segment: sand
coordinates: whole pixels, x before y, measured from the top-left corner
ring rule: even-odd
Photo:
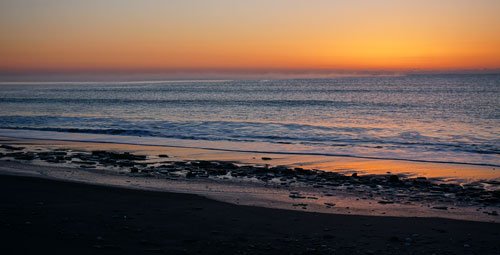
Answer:
[[[0,175],[0,231],[3,254],[239,254],[500,254],[500,225],[495,223],[476,222],[434,218],[409,218],[342,215],[314,213],[237,205],[220,202],[194,195],[135,190],[18,176]]]

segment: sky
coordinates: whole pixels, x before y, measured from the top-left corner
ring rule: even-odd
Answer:
[[[109,0],[1,0],[0,5],[0,72],[11,73],[131,72],[180,72],[184,73],[215,72],[239,73],[270,72],[299,73],[392,71],[396,72],[419,70],[434,71],[500,69],[500,0],[354,0],[345,1],[325,0]]]

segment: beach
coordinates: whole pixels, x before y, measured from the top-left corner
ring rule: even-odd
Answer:
[[[428,178],[403,171],[385,172],[341,172],[298,167],[291,163],[304,158],[295,159],[293,154],[288,158],[281,154],[235,154],[231,152],[216,152],[199,149],[89,142],[75,142],[10,138],[4,137],[0,149],[0,172],[60,180],[135,189],[194,194],[229,203],[283,209],[326,213],[410,217],[434,217],[491,222],[500,222],[498,215],[500,200],[497,180],[482,177],[472,181],[457,182],[438,178]],[[279,164],[287,161],[291,164]],[[280,156],[281,160],[273,157]]]
[[[171,254],[499,254],[500,194],[497,124],[494,101],[496,76],[411,76],[317,80],[160,82],[41,84],[3,84],[0,90],[0,164],[2,235],[10,254],[31,254],[36,252],[96,254],[160,253]],[[454,103],[465,97],[475,98],[473,111],[466,102]],[[479,78],[481,86],[472,88]]]
[[[498,224],[431,218],[411,218],[338,215],[292,211],[237,205],[219,202],[194,195],[134,190],[25,177],[0,175],[1,215],[1,237],[5,254],[31,254],[38,253],[67,254],[196,254],[410,254],[498,254],[500,247],[497,241],[500,234]]]
[[[500,255],[500,32],[500,1],[485,0],[397,1],[388,0],[326,1],[276,0],[137,1],[125,0],[116,1],[78,0],[70,1],[0,0],[0,119],[0,254],[331,254]]]

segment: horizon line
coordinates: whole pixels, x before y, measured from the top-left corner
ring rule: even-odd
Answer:
[[[500,68],[480,69],[457,69],[435,70],[386,70],[382,69],[374,70],[318,69],[224,69],[187,70],[185,69],[171,70],[112,70],[62,71],[53,70],[49,71],[8,71],[8,72],[0,70],[0,83],[28,83],[59,82],[86,82],[90,83],[95,82],[169,82],[182,81],[186,82],[205,81],[255,80],[279,80],[302,79],[324,79],[358,77],[368,77],[424,75],[447,75],[500,74]]]

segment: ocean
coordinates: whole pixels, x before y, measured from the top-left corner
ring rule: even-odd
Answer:
[[[24,133],[45,134],[50,138],[71,137],[85,140],[85,135],[101,135],[113,142],[136,143],[140,144],[158,140],[167,145],[183,144],[224,150],[274,152],[405,160],[431,162],[449,162],[500,167],[500,75],[491,74],[475,75],[424,75],[384,76],[325,79],[196,81],[86,82],[0,82],[0,128],[6,133],[25,129]]]

